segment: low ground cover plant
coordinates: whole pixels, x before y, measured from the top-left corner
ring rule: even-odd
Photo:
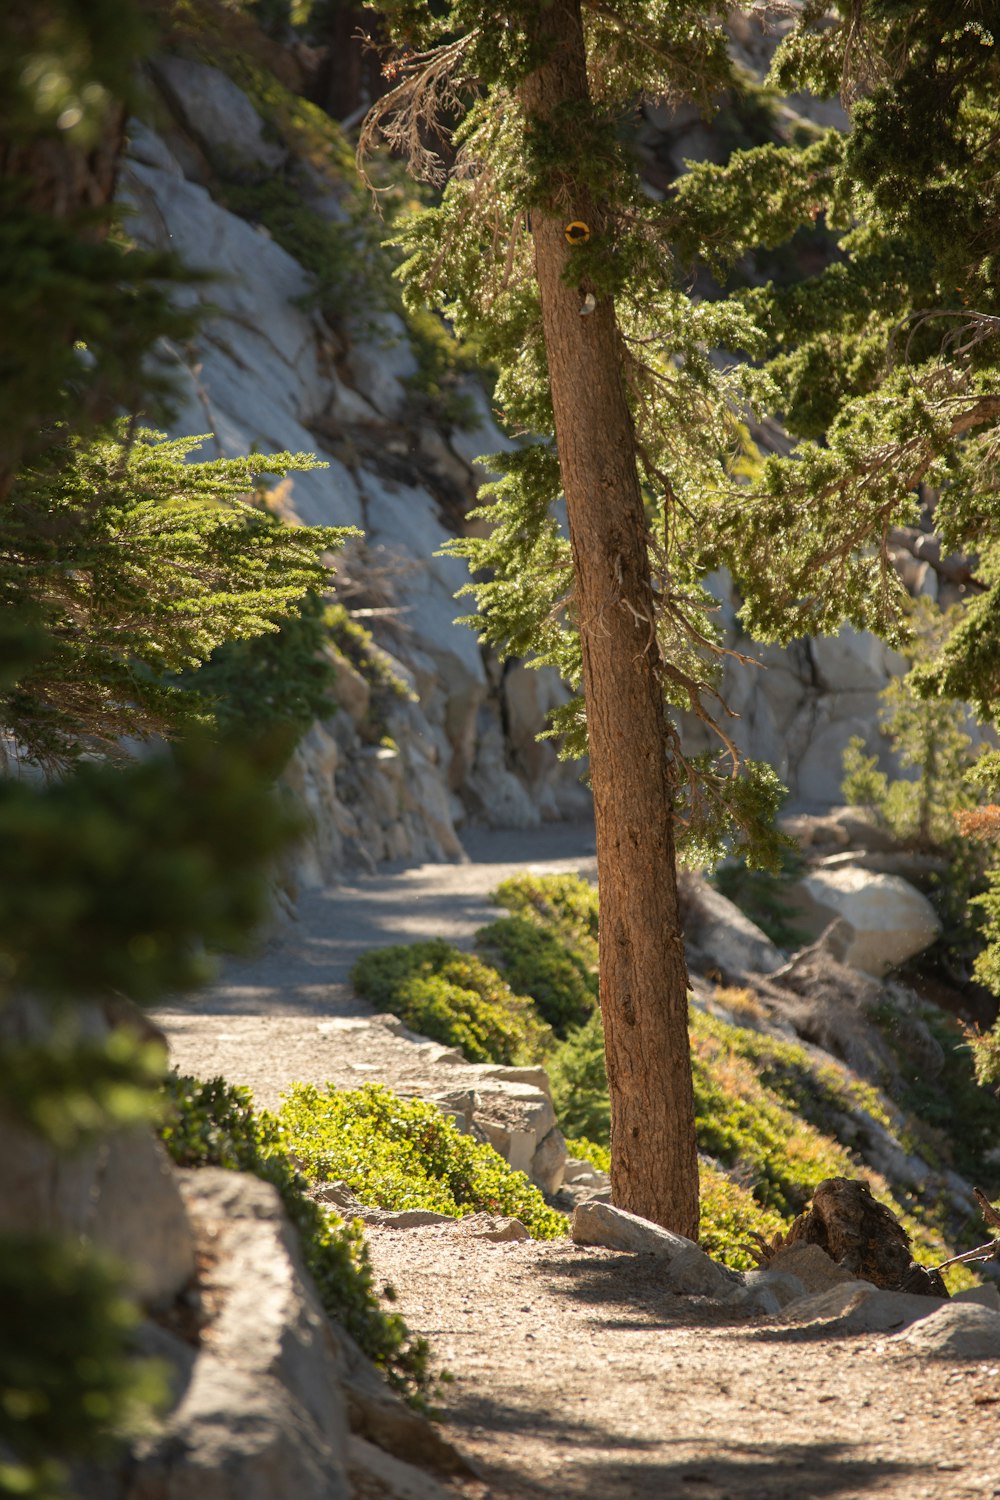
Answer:
[[[893,1130],[909,1150],[920,1133],[890,1112],[882,1095],[838,1062],[822,1062],[805,1046],[770,1034],[760,1026],[764,1011],[750,997],[724,992],[719,997],[731,1019],[692,1006],[690,1021],[699,1149],[702,1154],[701,1240],[708,1251],[737,1269],[753,1264],[746,1247],[752,1230],[768,1238],[805,1206],[818,1182],[830,1175],[867,1176],[875,1193],[897,1213],[913,1239],[916,1256],[931,1263],[946,1257],[947,1205],[918,1201],[865,1166],[854,1149],[866,1130]],[[478,935],[482,953],[504,960],[498,933],[509,934],[511,921],[518,921],[517,938],[507,949],[514,954],[519,1003],[541,1010],[556,991],[564,1000],[570,989],[553,985],[553,976],[583,978],[596,1001],[597,899],[595,888],[574,876],[525,876],[503,883],[494,898],[512,914]],[[559,1022],[550,1008],[547,1019],[553,1022],[518,1059],[542,1060],[548,1071],[556,1114],[571,1151],[607,1171],[610,1116],[600,1010],[595,1006],[578,1025]],[[380,984],[368,996],[399,1015],[405,1012],[405,982],[414,970],[413,948],[365,956]],[[438,991],[440,1031],[428,1033],[459,1046],[474,1060],[511,1060],[485,1036],[476,1054],[462,1044],[462,1029],[468,1024],[460,986]],[[439,943],[434,952],[477,964],[477,995],[494,994],[498,978],[485,965]],[[959,1267],[949,1274],[953,1290],[975,1279]],[[525,930],[545,935],[542,943],[522,937]],[[560,950],[565,961],[557,968],[552,956]],[[971,1063],[962,1058],[971,1086]]]
[[[541,1193],[521,1172],[514,1171],[492,1147],[465,1134],[433,1104],[420,1100],[405,1100],[374,1084],[353,1092],[298,1083],[290,1092],[279,1115],[283,1140],[313,1182],[342,1181],[364,1202],[391,1210],[423,1208],[458,1217],[483,1212],[519,1218],[534,1239],[556,1238],[566,1233],[566,1218],[546,1205]]]
[[[441,940],[376,949],[364,955],[353,967],[351,978],[358,993],[375,1005],[396,1015],[413,1029],[444,1044],[459,1048],[470,1061],[515,1064],[537,1060],[552,1040],[551,1030],[539,1017],[530,999],[516,993],[493,968]]]
[[[597,976],[577,950],[568,946],[552,931],[524,916],[510,915],[480,929],[475,938],[476,948],[483,960],[497,970],[515,991],[530,994],[539,1015],[562,1038],[568,1030],[583,1023],[597,1006]]]
[[[165,1083],[168,1107],[161,1134],[172,1159],[182,1167],[216,1166],[252,1173],[275,1186],[300,1239],[304,1260],[314,1280],[326,1313],[349,1332],[366,1355],[383,1370],[390,1384],[408,1396],[413,1404],[425,1408],[433,1386],[428,1343],[412,1335],[401,1317],[381,1305],[360,1224],[348,1224],[309,1197],[309,1183],[291,1162],[277,1121],[270,1113],[255,1111],[250,1091],[219,1078],[204,1081],[172,1074]]]

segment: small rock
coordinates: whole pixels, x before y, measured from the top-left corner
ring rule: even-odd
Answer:
[[[352,1500],[447,1500],[452,1491],[447,1491],[432,1477],[404,1460],[391,1455],[360,1437],[353,1435],[348,1440],[347,1465],[352,1487]]]
[[[576,1244],[602,1246],[618,1250],[653,1254],[665,1262],[665,1285],[679,1295],[723,1297],[739,1284],[739,1278],[711,1260],[709,1256],[690,1240],[609,1204],[592,1200],[577,1206],[573,1216],[572,1237]]]
[[[957,1302],[953,1300],[938,1307],[914,1327],[892,1341],[894,1352],[929,1358],[964,1360],[995,1359],[1000,1356],[1000,1311],[967,1302]]]
[[[784,1310],[785,1316],[794,1322],[825,1322],[835,1331],[847,1334],[894,1332],[929,1317],[944,1304],[938,1299],[928,1296],[881,1290],[864,1281],[853,1281],[790,1303]]]
[[[468,1237],[501,1243],[526,1240],[530,1238],[529,1232],[522,1222],[515,1218],[480,1213],[452,1221],[455,1229]]]
[[[798,1276],[787,1271],[769,1269],[747,1272],[744,1289],[751,1298],[759,1298],[766,1293],[768,1300],[773,1299],[776,1304],[775,1311],[803,1298],[808,1290]]]
[[[411,1209],[399,1211],[385,1211],[380,1213],[376,1221],[378,1227],[389,1229],[411,1229],[453,1223],[454,1221],[452,1216],[428,1210]]]
[[[856,1285],[857,1279],[848,1271],[835,1263],[829,1255],[817,1243],[794,1243],[778,1252],[768,1262],[768,1270],[789,1273],[799,1280],[807,1293],[823,1291],[832,1286],[849,1282]]]
[[[952,1295],[952,1300],[963,1303],[969,1303],[982,1306],[1000,1313],[1000,1291],[994,1283],[990,1283],[965,1289]]]

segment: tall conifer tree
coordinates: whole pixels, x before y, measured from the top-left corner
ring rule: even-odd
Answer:
[[[436,9],[403,1],[387,7],[399,51],[386,65],[395,83],[362,132],[362,153],[381,131],[423,175],[445,186],[440,201],[401,230],[408,295],[433,300],[500,370],[496,398],[513,432],[542,437],[496,463],[505,473],[483,514],[494,524],[489,538],[456,544],[479,572],[480,629],[500,649],[555,663],[583,694],[557,721],[574,751],[588,750],[597,824],[602,1008],[611,1106],[612,1185],[617,1204],[687,1235],[698,1235],[698,1183],[686,1014],[687,979],[677,900],[675,847],[678,830],[703,851],[728,834],[753,843],[753,856],[768,861],[775,847],[765,829],[778,797],[774,774],[753,766],[737,779],[738,757],[711,707],[721,650],[700,576],[701,517],[727,479],[726,462],[738,442],[729,404],[749,395],[753,376],[717,373],[705,348],[754,344],[754,326],[737,311],[695,305],[676,287],[663,207],[645,195],[627,137],[636,99],[647,93],[700,98],[732,81],[724,31],[710,11],[656,0],[527,0],[503,6],[459,0]],[[668,708],[697,713],[719,732],[720,757],[687,758]],[[446,166],[431,145],[447,124],[456,127]],[[564,495],[570,540],[562,537],[554,506]]]

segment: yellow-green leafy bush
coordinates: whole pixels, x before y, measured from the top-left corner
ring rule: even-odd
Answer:
[[[699,1243],[707,1253],[734,1269],[748,1269],[757,1264],[750,1252],[751,1234],[755,1232],[770,1241],[777,1231],[785,1227],[786,1221],[760,1205],[750,1191],[733,1180],[723,1169],[702,1159],[699,1166],[700,1180],[700,1216]]]
[[[203,1082],[174,1074],[165,1083],[169,1111],[161,1135],[174,1161],[185,1168],[211,1165],[252,1173],[276,1187],[289,1218],[299,1235],[304,1258],[328,1315],[345,1327],[369,1358],[383,1369],[389,1382],[409,1395],[419,1405],[424,1405],[431,1382],[427,1341],[412,1336],[400,1315],[384,1310],[375,1289],[373,1273],[360,1225],[348,1225],[308,1197],[308,1182],[290,1161],[275,1118],[264,1111],[256,1113],[249,1090],[228,1084],[221,1077]]]
[[[598,896],[596,887],[581,877],[567,874],[547,876],[519,875],[501,883],[494,895],[495,902],[515,915],[535,921],[555,935],[594,971],[598,966]]]
[[[537,1059],[552,1041],[552,1031],[538,1017],[530,999],[518,994],[488,965],[439,939],[420,943],[374,950],[364,955],[353,967],[351,978],[358,993],[382,1009],[390,1011],[415,1030],[442,1043],[459,1048],[471,1062],[521,1063]]]
[[[477,949],[484,960],[496,968],[513,989],[531,997],[540,1015],[559,1036],[565,1036],[569,1028],[582,1023],[597,1005],[597,977],[577,952],[563,942],[550,930],[523,916],[513,915],[501,919],[478,931],[475,940]]]
[[[536,1239],[556,1238],[566,1233],[566,1218],[548,1207],[541,1194],[522,1173],[514,1171],[492,1147],[465,1135],[433,1104],[419,1100],[402,1100],[381,1086],[369,1085],[357,1091],[321,1090],[312,1085],[297,1084],[287,1097],[279,1116],[285,1143],[314,1182],[344,1181],[362,1201],[389,1210],[423,1208],[458,1217],[485,1212],[518,1218]]]

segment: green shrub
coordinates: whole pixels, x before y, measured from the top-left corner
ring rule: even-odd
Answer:
[[[537,1059],[552,1041],[552,1031],[538,1019],[530,1000],[514,993],[493,969],[437,938],[423,943],[374,950],[364,955],[353,967],[351,978],[357,992],[377,1006],[396,1015],[415,1030],[442,1043],[459,1048],[471,1062],[519,1063]]]
[[[327,717],[334,709],[335,668],[322,650],[327,638],[322,599],[312,590],[289,616],[273,621],[277,629],[265,635],[225,643],[196,671],[178,680],[207,699],[220,728],[255,736],[286,727],[301,735],[315,718]]]
[[[575,950],[566,946],[553,932],[522,916],[513,915],[501,919],[478,931],[475,938],[476,947],[484,960],[495,967],[514,991],[531,996],[540,1015],[560,1037],[565,1037],[569,1028],[582,1024],[597,1005],[597,977]]]
[[[603,1029],[600,1014],[596,1010],[583,1025],[570,1032],[564,1041],[555,1048],[546,1060],[553,1101],[560,1127],[566,1135],[574,1138],[583,1137],[601,1143],[608,1143],[610,1128],[610,1107],[605,1066]]]
[[[384,1311],[375,1290],[373,1274],[360,1224],[346,1225],[307,1196],[308,1183],[289,1160],[277,1121],[266,1112],[256,1113],[249,1090],[228,1084],[221,1077],[204,1082],[173,1074],[165,1086],[171,1109],[161,1135],[174,1161],[182,1167],[215,1166],[252,1173],[276,1187],[289,1218],[299,1235],[305,1262],[315,1282],[326,1313],[349,1332],[367,1356],[384,1371],[389,1382],[423,1407],[432,1382],[427,1341],[413,1338],[400,1315]]]
[[[736,1182],[724,1171],[715,1164],[702,1160],[699,1165],[700,1181],[700,1215],[699,1244],[709,1255],[734,1269],[751,1269],[756,1263],[748,1248],[752,1231],[769,1240],[786,1225],[786,1220],[761,1207],[750,1191]]]
[[[566,1138],[565,1143],[568,1156],[575,1159],[588,1161],[592,1166],[606,1173],[610,1172],[610,1148],[581,1136],[574,1138]]]
[[[130,1357],[128,1345],[141,1314],[123,1291],[122,1267],[82,1243],[42,1236],[5,1233],[0,1240],[0,1285],[3,1289],[3,1337],[0,1341],[0,1494],[43,1500],[67,1500],[65,1465],[58,1457],[114,1459],[114,1440],[134,1433],[147,1423],[151,1411],[168,1404],[161,1366]]]
[[[805,941],[805,935],[795,924],[795,912],[788,899],[788,887],[799,878],[804,868],[804,861],[799,850],[782,850],[780,869],[776,873],[750,869],[744,860],[730,860],[719,866],[712,877],[712,882],[719,891],[732,902],[780,948],[796,948]]]
[[[522,1173],[514,1171],[492,1147],[461,1133],[433,1104],[418,1100],[404,1101],[378,1085],[368,1085],[356,1092],[297,1084],[288,1095],[279,1115],[284,1142],[315,1181],[344,1180],[362,1201],[390,1210],[424,1208],[459,1217],[483,1211],[519,1218],[535,1239],[556,1238],[566,1233],[565,1217],[547,1207],[541,1194]]]
[[[494,894],[495,902],[515,915],[534,921],[560,938],[563,943],[574,950],[589,968],[596,971],[598,959],[598,894],[595,886],[578,876],[569,874],[548,876],[522,875],[503,881]]]

